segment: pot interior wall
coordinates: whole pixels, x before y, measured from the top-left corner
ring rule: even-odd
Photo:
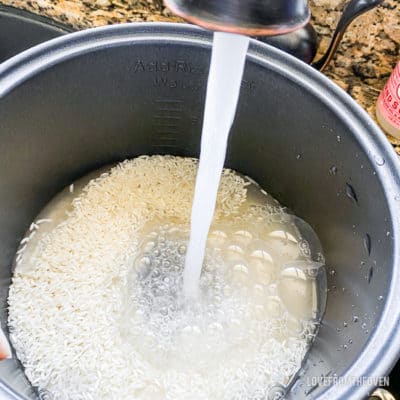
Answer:
[[[10,276],[10,265],[19,242],[30,223],[45,204],[61,189],[75,179],[100,166],[144,154],[172,154],[184,156],[198,156],[209,52],[207,47],[154,41],[150,44],[132,44],[104,49],[74,58],[45,70],[19,86],[0,100],[0,233],[1,323],[6,327],[6,299]],[[231,137],[226,165],[252,177],[281,202],[312,225],[321,239],[328,267],[328,295],[326,313],[320,331],[305,368],[305,373],[289,395],[301,399],[314,397],[324,389],[306,386],[306,378],[331,373],[341,374],[351,365],[362,350],[378,321],[384,302],[378,300],[387,293],[391,277],[393,258],[392,226],[385,196],[374,164],[350,132],[353,128],[316,94],[280,71],[262,66],[254,56],[247,63],[238,114]],[[15,360],[0,363],[1,378],[20,393],[34,398]],[[171,124],[171,114],[176,117]]]

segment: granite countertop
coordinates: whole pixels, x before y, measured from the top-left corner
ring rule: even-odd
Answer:
[[[352,96],[375,120],[375,103],[380,92],[396,63],[400,58],[400,0],[386,0],[381,6],[358,18],[349,28],[334,59],[324,73]],[[163,7],[162,0],[0,0],[0,4],[9,5],[49,17],[78,29],[125,22],[150,21],[168,21],[179,22],[180,20]],[[326,49],[337,21],[347,0],[310,0],[313,17],[313,22],[321,40],[320,54]],[[400,140],[389,137],[396,150],[400,155]]]

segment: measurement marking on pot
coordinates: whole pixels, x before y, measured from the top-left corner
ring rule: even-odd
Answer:
[[[177,134],[175,133],[177,132],[169,132],[163,131],[161,132],[157,132],[155,133],[155,137],[157,140],[166,141],[174,141],[174,143],[177,139],[176,136],[172,136]]]
[[[246,89],[252,91],[256,88],[256,83],[255,81],[251,81],[243,80],[241,84],[241,88],[244,89]]]
[[[182,114],[182,106],[183,102],[181,100],[171,99],[159,99],[155,101],[156,109],[154,123],[155,138],[160,141],[171,141],[175,142],[177,140],[175,136],[176,136],[179,129],[179,124],[182,119],[181,112]]]
[[[158,129],[154,131],[154,138],[157,140],[164,140],[171,141],[171,140],[175,141],[177,140],[178,130],[177,132],[178,127],[171,128],[171,127],[167,128],[169,127],[162,128],[164,127],[158,127]]]
[[[158,102],[160,103],[156,103],[157,111],[159,114],[157,115],[163,115],[164,113],[175,112],[181,112],[183,111],[181,103],[165,102],[164,103]]]
[[[171,120],[175,120],[178,121],[182,119],[182,117],[180,116],[163,115],[162,115],[155,115],[155,119]]]
[[[176,100],[157,100],[155,101],[157,109],[157,112],[163,112],[161,113],[168,112],[174,112],[179,111],[177,112],[182,112],[182,101]]]
[[[155,128],[156,133],[161,133],[159,134],[166,133],[176,133],[176,129],[178,128],[178,125],[168,124],[157,123],[154,128]]]
[[[160,123],[158,123],[154,126],[156,133],[162,134],[165,133],[165,134],[172,133],[176,133],[176,129],[178,128],[178,125],[166,123],[167,124]]]
[[[178,100],[156,100],[155,103],[161,107],[172,108],[174,110],[176,110],[178,108],[181,112],[182,108],[182,101]],[[171,107],[176,107],[174,108]]]
[[[171,106],[164,105],[163,107],[158,108],[157,112],[162,114],[156,114],[159,116],[163,115],[163,113],[181,113],[182,111],[182,109],[180,108],[171,108]],[[168,115],[168,117],[177,117],[174,115]]]
[[[157,103],[178,103],[182,104],[183,102],[183,100],[167,99],[158,99],[154,101]]]
[[[156,126],[158,126],[164,128],[169,128],[173,129],[177,128],[177,125],[175,124],[169,123],[165,121],[161,120],[162,121],[157,121]]]

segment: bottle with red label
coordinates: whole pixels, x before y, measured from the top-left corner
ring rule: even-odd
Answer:
[[[381,93],[378,99],[376,112],[378,121],[385,132],[399,139],[400,139],[400,61],[396,66],[392,74]]]

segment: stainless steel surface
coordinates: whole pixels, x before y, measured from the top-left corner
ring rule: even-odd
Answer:
[[[165,0],[166,5],[175,13],[190,22],[211,30],[233,32],[256,36],[260,40],[287,52],[308,63],[312,61],[317,52],[318,42],[317,37],[311,25],[307,24],[309,13],[307,1],[289,0],[221,0],[217,1],[211,0]],[[347,28],[355,18],[381,4],[384,0],[351,0],[347,5],[340,19],[329,46],[326,52],[320,59],[313,62],[312,66],[322,71],[329,63],[333,57],[340,43]]]
[[[208,29],[219,31],[224,31],[243,34],[252,36],[267,35],[275,35],[290,32],[305,25],[309,21],[310,15],[307,0],[197,0],[164,0],[166,5],[176,14],[190,22]]]
[[[318,49],[318,37],[316,32],[310,22],[307,25],[292,32],[285,34],[270,36],[256,36],[257,40],[275,47],[284,51],[309,64],[313,61]]]
[[[400,206],[400,178],[399,161],[383,134],[362,109],[345,93],[314,69],[271,47],[252,41],[247,61],[238,113],[231,137],[226,165],[254,178],[268,191],[313,226],[320,238],[327,258],[329,288],[326,311],[321,328],[302,372],[289,389],[287,399],[349,400],[366,398],[373,389],[372,384],[327,386],[312,384],[313,379],[334,374],[342,378],[386,376],[397,359],[400,345]],[[100,166],[141,154],[198,155],[204,99],[212,36],[210,32],[184,25],[160,24],[129,24],[83,31],[45,43],[0,65],[0,320],[4,328],[7,316],[6,300],[11,271],[9,267],[19,241],[34,217],[55,193],[75,179]],[[10,398],[36,398],[16,359],[0,362],[0,387],[9,388]],[[153,119],[162,101],[182,103],[178,121],[172,133]]]
[[[334,33],[330,44],[325,54],[317,61],[312,62],[318,50],[318,38],[312,26],[309,24],[290,33],[282,35],[273,36],[259,37],[258,39],[264,42],[272,45],[295,56],[305,62],[311,63],[313,67],[322,71],[327,66],[334,56],[346,30],[354,19],[377,6],[383,2],[383,0],[352,0],[346,7]]]

